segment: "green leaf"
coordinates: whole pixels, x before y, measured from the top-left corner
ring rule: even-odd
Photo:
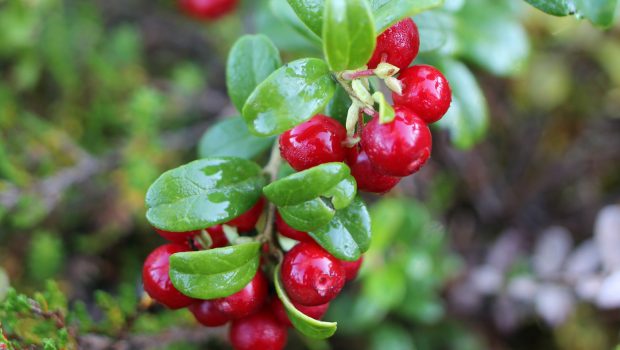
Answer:
[[[371,237],[370,220],[369,214],[365,205],[361,199],[357,198],[347,207],[337,211],[335,216],[329,224],[309,232],[309,235],[320,245],[338,259],[349,261],[354,261],[360,258],[361,254],[367,251],[370,246]]]
[[[325,0],[288,0],[288,2],[297,15],[308,28],[320,37],[322,37],[324,8],[325,6]]]
[[[343,163],[333,162],[323,164],[288,176],[272,183],[264,187],[263,191],[265,195],[270,201],[279,206],[286,206],[299,204],[316,198],[324,194],[350,175],[350,169]]]
[[[464,58],[499,76],[507,76],[515,74],[522,70],[525,65],[530,52],[530,43],[526,32],[522,25],[509,7],[504,4],[494,2],[490,3],[485,0],[468,0],[463,8],[458,12],[456,26],[454,30],[457,46],[457,53]]]
[[[375,19],[376,33],[381,33],[386,29],[395,23],[407,17],[413,16],[420,13],[442,5],[444,0],[370,0],[371,6]]]
[[[366,276],[364,280],[363,293],[367,298],[371,299],[383,308],[388,309],[396,307],[404,300],[406,293],[406,277],[401,266],[396,264],[392,264],[376,270]]]
[[[317,229],[329,223],[336,213],[336,210],[348,207],[355,197],[357,189],[355,180],[352,176],[348,176],[336,185],[322,194],[320,198],[316,198],[299,204],[287,206],[282,206],[278,207],[279,212],[288,225],[294,228],[305,232]],[[327,203],[330,198],[331,202]]]
[[[226,77],[228,93],[233,103],[239,111],[241,111],[247,99],[259,83],[266,79],[270,74],[282,65],[278,50],[268,37],[260,35],[246,35],[237,40],[231,49],[227,62],[226,73]]]
[[[219,248],[198,251],[175,253],[170,258],[170,278],[173,284],[179,291],[188,296],[200,299],[214,299],[228,296],[242,290],[252,279],[258,270],[260,257],[259,252],[261,245],[258,241]]]
[[[337,120],[344,126],[346,125],[346,121],[347,115],[348,110],[351,105],[351,99],[347,92],[339,84],[333,97],[329,102],[325,110],[325,114]]]
[[[321,43],[320,32],[316,34],[312,31],[303,23],[287,1],[288,0],[270,0],[270,8],[274,15],[281,20],[285,22],[298,33],[304,37],[310,42],[315,45],[320,47]]]
[[[243,109],[243,116],[251,132],[258,135],[267,136],[275,135],[291,128],[309,119],[324,108],[334,94],[336,84],[332,78],[325,62],[314,58],[306,58],[289,63],[280,68],[273,73],[255,89],[248,99]]]
[[[349,69],[355,69],[365,65],[372,55],[376,44],[374,23],[371,11],[366,0],[326,0],[323,24],[323,34],[322,32],[324,54],[329,65],[333,71],[341,71]]]
[[[315,198],[315,199],[298,204],[289,206],[284,206],[278,207],[278,211],[286,223],[293,228],[301,231],[308,232],[329,223],[337,212],[321,198]]]
[[[251,159],[256,157],[264,152],[273,144],[275,137],[257,137],[250,133],[243,119],[239,116],[235,116],[220,121],[206,131],[199,142],[198,149],[199,158],[218,156],[232,156],[247,159]]]
[[[562,0],[524,0],[533,6],[551,15],[560,16],[574,15],[578,17],[585,17],[593,23],[599,26],[608,27],[614,23],[615,12],[618,5],[618,0],[576,0],[572,1]]]
[[[437,66],[443,73],[451,85],[453,98],[451,106],[447,113],[437,124],[438,127],[448,130],[455,146],[462,149],[468,149],[472,147],[483,138],[487,131],[489,119],[489,114],[485,97],[472,72],[463,63],[447,58],[441,61],[436,62]]]
[[[307,337],[315,339],[325,339],[331,337],[337,331],[337,323],[333,322],[326,322],[314,319],[297,310],[288,297],[282,286],[280,270],[280,264],[275,268],[274,275],[274,283],[277,295],[281,301],[294,328],[302,334]]]
[[[261,195],[261,190],[266,181],[258,165],[245,159],[229,157],[214,157],[195,161],[164,173],[149,188],[146,195],[147,219],[153,226],[163,230],[175,232],[183,232],[201,229],[225,222],[240,215],[252,207]]]

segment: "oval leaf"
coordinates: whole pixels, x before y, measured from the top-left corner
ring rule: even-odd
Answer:
[[[585,17],[593,23],[603,27],[609,27],[614,23],[615,12],[618,5],[618,0],[576,0],[572,1],[562,0],[524,0],[533,6],[551,15],[560,16],[574,15],[578,17]]]
[[[294,205],[317,198],[331,189],[348,176],[350,175],[350,170],[347,165],[343,163],[334,162],[332,163],[326,163],[288,176],[272,183],[263,188],[263,192],[270,201],[279,206],[285,206]]]
[[[324,54],[329,65],[333,71],[341,71],[349,69],[355,69],[365,65],[372,55],[376,44],[374,22],[370,8],[365,0],[326,0],[323,24],[323,34],[322,32]]]
[[[214,299],[228,296],[242,290],[252,279],[258,270],[260,257],[259,250],[261,245],[257,241],[220,248],[206,250],[176,253],[170,257],[170,268],[169,275],[173,285],[182,293],[193,298],[204,299]]]
[[[278,50],[268,37],[260,35],[246,35],[237,40],[231,49],[227,62],[226,73],[226,77],[228,93],[233,103],[238,110],[241,111],[247,99],[259,83],[266,79],[270,74],[282,65]]]
[[[270,0],[269,6],[274,15],[282,21],[286,23],[298,33],[310,42],[318,47],[321,47],[321,38],[316,34],[312,31],[303,23],[287,1],[288,0]]]
[[[198,153],[200,158],[219,156],[232,156],[247,159],[252,159],[266,151],[274,142],[275,137],[257,137],[250,133],[243,119],[239,116],[227,118],[217,123],[206,131],[200,141],[198,147]]]
[[[444,0],[371,0],[371,7],[375,18],[376,32],[381,33],[382,32],[393,24],[407,17],[413,16],[422,12],[442,5]]]
[[[146,194],[147,218],[151,225],[163,230],[175,232],[183,232],[201,229],[225,222],[240,215],[252,207],[260,197],[262,188],[266,182],[258,165],[245,159],[229,157],[218,157],[198,160],[168,171],[163,174],[151,185]]]
[[[337,212],[321,198],[317,198],[295,205],[279,207],[277,208],[284,221],[290,226],[295,229],[306,232],[316,229],[329,223]]]
[[[321,196],[331,199],[331,205],[337,210],[342,209],[350,205],[354,199],[357,192],[357,185],[354,177],[349,175],[332,188],[324,192]]]
[[[360,198],[356,198],[349,206],[341,210],[337,211],[335,216],[330,223],[316,230],[310,231],[309,234],[314,240],[335,257],[342,260],[350,261],[354,261],[360,258],[361,254],[367,251],[370,245],[371,234],[369,213],[365,205]]]
[[[287,0],[291,7],[297,15],[308,28],[320,37],[322,35],[325,0]]]
[[[504,3],[479,0],[468,0],[463,7],[457,14],[455,33],[457,46],[457,53],[468,60],[497,75],[506,76],[518,73],[525,66],[530,50],[530,44],[526,31],[509,6]]]
[[[324,108],[334,94],[335,86],[326,63],[320,59],[308,58],[295,61],[285,65],[274,72],[254,90],[243,108],[243,116],[251,132],[264,136],[275,135],[291,128],[309,119]]]
[[[346,124],[347,112],[352,103],[351,99],[346,91],[339,84],[334,95],[326,107],[325,114],[340,122],[344,127]]]
[[[288,297],[282,286],[280,270],[280,265],[277,265],[274,271],[274,283],[277,295],[281,301],[294,328],[302,334],[307,337],[315,339],[325,339],[331,337],[337,330],[337,322],[327,322],[314,319],[297,310]]]

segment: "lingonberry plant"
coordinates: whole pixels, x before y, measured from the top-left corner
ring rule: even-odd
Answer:
[[[417,26],[409,16],[424,9],[410,6],[402,13],[397,2],[368,2],[364,0],[337,0],[313,1],[291,0],[290,5],[310,30],[321,37],[325,59],[303,58],[282,65],[278,50],[266,36],[245,35],[232,47],[227,64],[227,84],[230,98],[242,115],[217,124],[203,141],[203,147],[212,150],[208,156],[164,173],[151,186],[146,196],[147,218],[157,232],[172,243],[158,248],[146,259],[143,275],[145,290],[156,300],[171,308],[187,307],[201,324],[212,328],[231,322],[230,339],[235,349],[282,349],[286,343],[287,327],[291,326],[307,337],[323,339],[335,334],[337,324],[320,320],[346,283],[355,279],[371,240],[369,213],[357,190],[382,194],[396,186],[401,178],[416,173],[431,156],[432,140],[428,124],[439,120],[448,110],[452,98],[449,83],[439,70],[427,65],[411,65],[419,52],[420,40]],[[184,0],[180,4],[195,15],[206,15],[208,5],[222,2]],[[347,94],[346,105],[328,112],[325,107],[333,98],[337,88]],[[254,161],[270,148],[270,158],[263,167]],[[391,91],[395,105],[391,105],[385,94]],[[345,110],[345,115],[333,115],[334,110]]]

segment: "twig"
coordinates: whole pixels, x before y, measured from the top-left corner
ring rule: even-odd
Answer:
[[[273,203],[269,202],[267,209],[267,218],[262,232],[258,237],[259,241],[263,241],[267,243],[271,253],[277,257],[279,262],[282,258],[282,253],[280,249],[278,249],[278,244],[273,227],[275,219],[275,212],[276,208]],[[281,164],[281,157],[277,141],[272,148],[268,164],[264,167],[263,171],[269,178],[270,182],[275,181]]]

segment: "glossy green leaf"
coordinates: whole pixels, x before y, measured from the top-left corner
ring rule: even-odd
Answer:
[[[382,32],[393,24],[407,17],[413,16],[420,13],[442,5],[443,0],[370,0],[371,6],[375,18],[376,32],[381,33]]]
[[[525,65],[530,51],[530,43],[524,28],[508,5],[500,3],[490,3],[484,0],[468,0],[465,5],[457,14],[457,20],[454,32],[456,36],[457,51],[459,55],[496,75],[506,76],[515,74],[521,71]]]
[[[251,132],[258,135],[267,136],[275,135],[291,128],[309,119],[322,110],[332,97],[335,90],[335,83],[325,62],[314,58],[305,58],[285,65],[274,72],[253,91],[243,108],[243,116]]]
[[[310,30],[320,37],[322,36],[323,22],[325,0],[288,0],[288,2],[297,15]]]
[[[304,24],[288,2],[285,0],[270,0],[270,8],[274,15],[286,23],[298,33],[307,39],[312,43],[320,47],[321,43],[320,32],[317,34],[311,30]]]
[[[294,328],[302,334],[307,337],[315,339],[325,339],[331,337],[337,331],[337,323],[333,322],[327,322],[314,319],[297,310],[288,297],[282,285],[280,274],[280,264],[274,269],[274,283],[277,295],[281,301]]]
[[[330,198],[332,206],[337,210],[342,209],[350,205],[354,199],[357,192],[357,184],[353,176],[347,176],[335,186],[328,190],[323,193],[322,197]]]
[[[618,5],[618,0],[536,0],[524,0],[535,7],[549,14],[557,16],[562,16],[573,15],[586,18],[595,24],[604,27],[609,27],[614,23],[615,12]]]
[[[442,71],[450,83],[452,90],[453,98],[451,106],[447,113],[437,124],[440,128],[447,129],[455,146],[462,149],[468,149],[472,147],[483,138],[487,131],[489,120],[489,114],[485,97],[472,72],[463,64],[457,61],[449,59],[445,59],[436,63],[438,68]]]
[[[365,65],[372,55],[376,44],[374,21],[370,8],[366,0],[326,0],[322,32],[324,54],[330,67],[333,71],[341,71],[349,69],[355,69]]]
[[[149,188],[146,195],[147,219],[153,226],[167,231],[182,232],[201,229],[225,222],[240,215],[249,209],[260,197],[262,188],[266,182],[261,169],[256,163],[241,158],[225,157],[215,157],[198,160],[168,171],[161,175]]]
[[[264,187],[263,191],[265,195],[270,201],[279,206],[286,206],[299,204],[316,198],[324,194],[350,175],[350,169],[343,163],[334,162],[332,163],[326,163],[288,176],[272,183]]]
[[[317,198],[295,205],[278,207],[279,212],[288,225],[294,228],[305,232],[317,229],[329,223],[335,215],[336,210],[345,208],[352,202],[355,197],[357,190],[356,182],[352,176],[348,176],[330,189],[321,194],[321,198]]]
[[[288,225],[295,229],[305,232],[316,229],[329,223],[337,212],[321,198],[315,198],[315,199],[294,205],[278,207],[278,210],[281,216]]]
[[[199,141],[198,150],[198,154],[200,158],[219,156],[233,156],[248,159],[252,159],[265,152],[273,143],[276,137],[259,137],[250,133],[243,119],[239,116],[235,116],[220,121],[208,129]]]
[[[371,235],[370,219],[368,211],[365,205],[361,199],[357,198],[347,207],[337,211],[335,216],[329,224],[309,232],[309,235],[320,245],[338,259],[349,261],[354,261],[360,258],[361,254],[367,251],[370,245]]]
[[[451,53],[453,49],[449,46],[454,46],[454,35],[453,31],[455,19],[449,12],[445,11],[434,10],[432,11],[427,11],[415,16],[414,20],[418,28],[420,39],[420,45],[419,52],[426,52],[439,50],[443,53]]]
[[[260,35],[246,35],[237,40],[230,50],[226,70],[226,77],[228,93],[233,103],[239,111],[241,111],[247,99],[257,86],[282,64],[278,50],[268,37]]]
[[[196,251],[176,253],[170,257],[170,267],[169,276],[176,289],[188,296],[200,299],[214,299],[228,296],[241,290],[252,280],[258,269],[260,257],[259,251],[261,246],[260,242],[252,242],[220,248]]]

